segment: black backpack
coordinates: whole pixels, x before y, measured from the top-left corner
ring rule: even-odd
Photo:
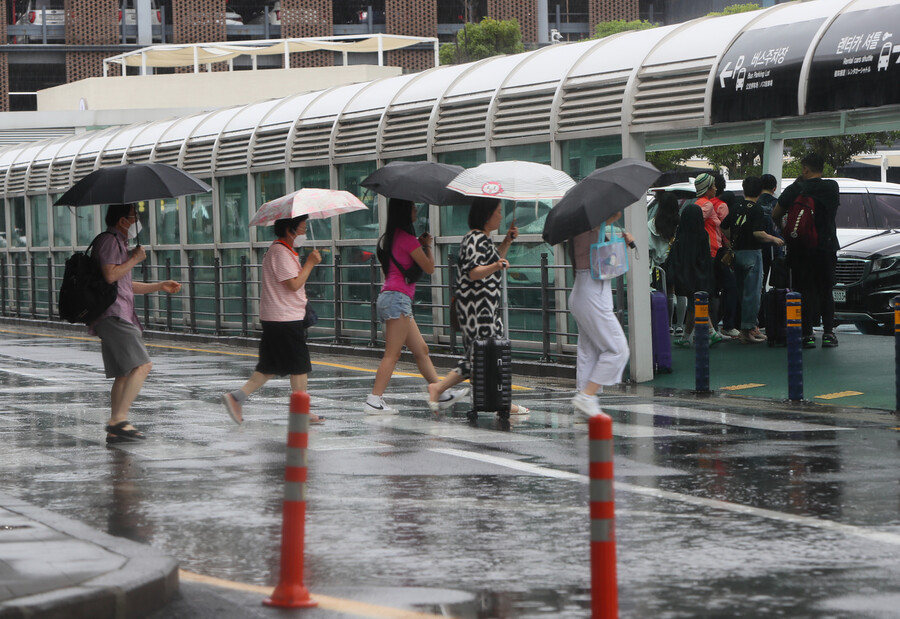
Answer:
[[[117,295],[117,283],[107,283],[102,273],[101,264],[90,254],[97,236],[84,252],[76,252],[66,261],[62,284],[60,288],[58,306],[60,318],[72,323],[90,324],[98,318],[115,302]]]

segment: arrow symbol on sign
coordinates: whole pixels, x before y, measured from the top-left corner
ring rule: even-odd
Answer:
[[[734,74],[730,69],[732,62],[728,62],[723,69],[720,74],[720,84],[721,88],[725,89],[725,79],[730,77]]]

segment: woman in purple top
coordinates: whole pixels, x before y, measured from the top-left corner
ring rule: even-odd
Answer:
[[[428,383],[438,382],[439,378],[430,359],[428,346],[420,332],[413,315],[413,300],[415,293],[415,281],[424,273],[434,273],[434,262],[431,245],[432,237],[426,232],[416,237],[413,225],[417,213],[415,203],[406,200],[389,199],[385,234],[379,240],[376,250],[385,278],[376,306],[379,320],[384,323],[385,341],[385,352],[377,371],[373,389],[364,406],[365,413],[374,414],[395,414],[397,410],[386,405],[383,396],[402,351],[404,345],[411,351],[421,373]]]

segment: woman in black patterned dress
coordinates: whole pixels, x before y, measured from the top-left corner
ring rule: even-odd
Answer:
[[[435,413],[441,409],[440,396],[445,390],[469,378],[471,372],[473,344],[476,339],[503,338],[504,330],[500,314],[501,304],[501,283],[502,271],[510,266],[505,257],[512,242],[519,235],[513,221],[503,241],[496,247],[490,238],[492,233],[499,228],[502,217],[501,200],[490,198],[476,198],[470,208],[468,219],[470,230],[460,243],[456,297],[456,304],[465,352],[457,367],[438,383],[428,385],[430,409]],[[511,408],[511,414],[520,414],[528,412],[526,407],[513,404]]]

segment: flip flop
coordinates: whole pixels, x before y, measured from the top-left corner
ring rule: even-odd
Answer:
[[[105,430],[108,434],[106,443],[131,442],[145,440],[146,436],[135,428],[125,429],[131,423],[126,420],[114,425],[106,425]]]
[[[315,419],[310,419],[309,423],[312,425],[323,424],[326,418],[321,416],[319,416]]]

